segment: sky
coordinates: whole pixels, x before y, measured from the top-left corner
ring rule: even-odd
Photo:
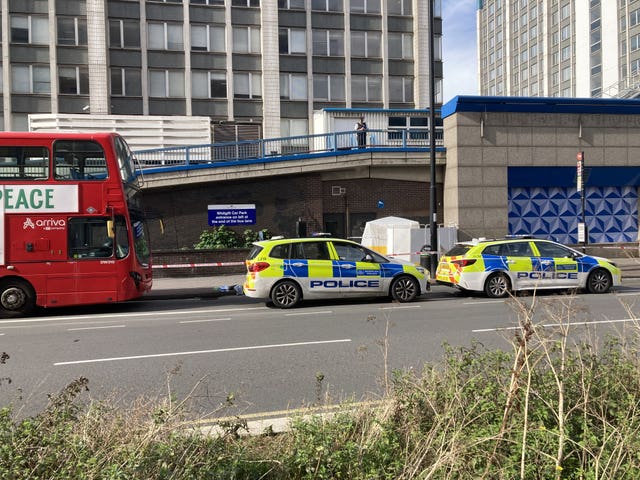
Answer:
[[[476,46],[477,42],[476,33],[476,6],[477,0],[442,0],[443,32],[443,77],[443,99],[445,104],[457,95],[478,95],[477,64]]]

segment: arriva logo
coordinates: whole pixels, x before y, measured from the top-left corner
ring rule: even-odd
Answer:
[[[53,218],[43,219],[38,219],[34,221],[29,217],[23,222],[23,229],[34,229],[37,227],[46,230],[61,230],[65,229],[66,225],[66,219],[57,219]]]

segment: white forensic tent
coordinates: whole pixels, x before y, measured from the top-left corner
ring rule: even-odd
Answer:
[[[420,224],[416,221],[399,217],[389,216],[366,222],[361,242],[365,246],[385,255],[412,262],[418,264],[420,262],[419,251],[424,244],[424,229],[420,229]]]

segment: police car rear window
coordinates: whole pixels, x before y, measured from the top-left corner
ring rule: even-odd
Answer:
[[[472,245],[461,244],[457,244],[448,251],[445,255],[446,256],[458,256],[466,254],[472,247]]]
[[[256,258],[258,255],[263,249],[263,247],[262,246],[254,245],[251,250],[247,258],[249,260]]]

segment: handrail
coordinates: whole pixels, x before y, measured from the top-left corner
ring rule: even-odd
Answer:
[[[170,147],[142,150],[134,152],[138,163],[142,170],[162,166],[217,165],[239,160],[256,159],[270,159],[298,157],[305,157],[310,155],[343,151],[359,151],[356,131],[342,131],[321,134],[209,144]],[[381,150],[415,149],[429,151],[429,130],[424,128],[391,128],[382,130],[371,129],[367,131],[366,148]],[[442,127],[436,129],[436,147],[444,147]]]

